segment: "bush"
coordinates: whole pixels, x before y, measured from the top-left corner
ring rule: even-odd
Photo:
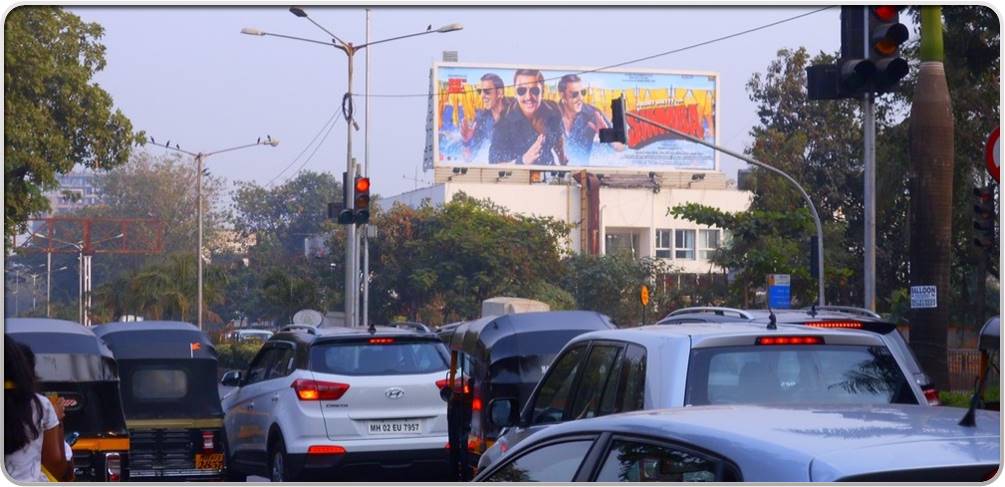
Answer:
[[[216,347],[218,354],[218,368],[224,371],[231,370],[245,370],[264,342],[253,340],[254,341],[236,342],[230,342],[221,344]]]

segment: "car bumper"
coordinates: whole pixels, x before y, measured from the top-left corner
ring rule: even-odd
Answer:
[[[326,481],[443,481],[448,477],[449,451],[445,448],[385,451],[348,451],[344,454],[327,454],[323,455],[293,454],[287,455],[291,471],[294,475],[305,480]]]

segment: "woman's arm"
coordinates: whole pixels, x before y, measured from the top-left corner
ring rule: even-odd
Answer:
[[[44,432],[43,437],[41,459],[42,465],[48,472],[61,481],[71,481],[74,477],[72,462],[66,460],[64,448],[65,443],[62,424],[59,425]]]

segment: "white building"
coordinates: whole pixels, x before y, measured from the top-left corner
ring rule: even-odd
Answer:
[[[460,192],[478,199],[488,199],[514,213],[532,216],[551,217],[574,226],[568,237],[572,251],[604,255],[626,248],[636,256],[663,258],[683,273],[698,274],[723,271],[709,263],[709,254],[721,245],[725,237],[721,229],[705,227],[689,221],[677,219],[667,213],[669,209],[680,204],[697,203],[729,212],[744,211],[749,207],[753,193],[734,189],[721,171],[687,171],[656,173],[623,172],[600,174],[591,173],[590,184],[579,184],[585,173],[551,173],[546,170],[439,167],[435,169],[435,182],[432,186],[380,199],[380,207],[387,208],[398,202],[415,208],[426,201],[433,205],[443,205]]]

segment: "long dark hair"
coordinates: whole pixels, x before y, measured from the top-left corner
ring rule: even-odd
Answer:
[[[17,451],[39,436],[41,432],[38,423],[43,413],[42,405],[36,394],[36,377],[33,365],[22,349],[22,346],[5,334],[4,341],[4,379],[5,383],[4,394],[5,403],[4,454],[8,455]]]

